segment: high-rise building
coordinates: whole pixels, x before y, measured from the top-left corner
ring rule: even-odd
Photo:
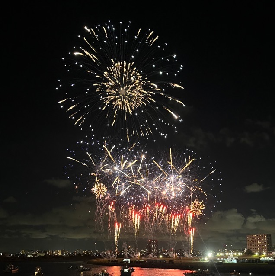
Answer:
[[[158,252],[158,241],[156,240],[149,240],[147,246],[147,253],[156,256]]]
[[[254,254],[258,254],[261,255],[270,253],[272,250],[272,243],[271,234],[255,234],[253,235],[247,235],[247,249],[250,249]]]

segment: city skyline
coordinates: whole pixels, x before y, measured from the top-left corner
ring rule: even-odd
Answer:
[[[274,44],[272,38],[274,18],[271,14],[275,4],[252,1],[249,6],[241,3],[222,3],[218,2],[194,4],[161,4],[149,9],[125,7],[126,12],[114,4],[105,5],[84,3],[76,5],[70,1],[53,5],[46,3],[42,7],[30,4],[13,7],[3,18],[5,40],[2,44],[4,74],[3,79],[1,149],[0,238],[0,251],[18,250],[29,247],[39,249],[49,247],[79,248],[88,243],[100,243],[101,236],[95,233],[94,224],[95,197],[76,193],[74,187],[64,174],[64,167],[68,164],[67,149],[73,149],[86,133],[75,126],[58,104],[61,95],[55,89],[64,69],[61,58],[75,47],[76,38],[86,24],[90,27],[110,20],[115,23],[130,20],[134,25],[143,29],[151,29],[175,51],[183,69],[178,77],[184,89],[178,96],[185,105],[177,135],[171,133],[165,141],[157,137],[158,146],[179,145],[193,150],[201,156],[208,156],[214,161],[223,178],[219,204],[206,224],[198,224],[195,239],[195,247],[199,243],[202,248],[220,248],[222,244],[246,245],[246,234],[270,233],[275,236],[274,185],[275,122],[272,95],[274,88],[273,76]],[[127,241],[128,237],[121,235],[120,242]],[[114,242],[111,236],[108,242]],[[134,242],[134,235],[129,238]]]
[[[201,251],[199,250],[195,250],[193,256],[202,256],[209,257],[209,255],[213,256],[221,257],[223,256],[228,258],[239,257],[243,255],[258,256],[267,256],[274,255],[274,246],[270,234],[254,234],[246,236],[247,244],[246,248],[233,248],[231,244],[226,244],[221,248],[210,250],[205,249]],[[84,248],[78,248],[72,251],[65,249],[67,248],[43,249],[38,250],[34,249],[22,249],[18,252],[13,252],[9,251],[5,252],[0,252],[0,257],[14,256],[16,255],[24,257],[41,257],[49,255],[60,256],[66,256],[87,255],[94,256],[98,254],[102,254],[101,257],[106,257],[105,254],[110,252],[115,258],[115,248],[106,248],[102,249],[96,242],[92,245],[88,245]],[[172,248],[167,244],[159,243],[158,240],[152,240],[148,239],[143,246],[137,249],[135,244],[134,246],[130,245],[125,242],[121,243],[118,249],[119,256],[129,253],[133,258],[136,254],[149,257],[152,252],[155,256],[159,255],[172,257],[172,253],[180,254],[181,256],[190,257],[188,250],[184,247]],[[165,252],[165,255],[161,254]]]

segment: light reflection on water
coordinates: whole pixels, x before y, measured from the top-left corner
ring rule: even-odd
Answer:
[[[132,276],[184,276],[186,272],[187,273],[192,271],[189,270],[171,269],[147,268],[134,267],[135,271],[132,274]],[[83,276],[92,276],[96,273],[98,273],[102,271],[102,270],[106,270],[107,272],[113,276],[120,276],[120,271],[121,267],[119,266],[100,266],[96,267],[92,267],[91,271],[87,271],[83,273]],[[213,271],[215,275],[216,276],[230,276],[230,272],[226,273],[221,273],[217,270],[218,271]],[[267,274],[258,274],[252,273],[251,276],[273,276],[275,275]],[[250,276],[250,274],[248,273],[241,273],[241,275],[239,276]]]
[[[135,271],[132,274],[132,276],[154,276],[152,275],[161,276],[165,276],[169,275],[174,276],[184,276],[183,272],[190,272],[189,270],[171,269],[166,269],[150,268],[146,268],[134,267]],[[83,273],[83,276],[94,275],[94,273],[98,273],[105,269],[110,274],[114,276],[119,276],[121,267],[117,266],[111,266],[109,267],[104,267],[92,268],[92,270],[91,271],[87,271]]]

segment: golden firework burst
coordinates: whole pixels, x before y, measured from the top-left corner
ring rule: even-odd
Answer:
[[[95,195],[97,199],[101,199],[102,198],[106,195],[107,191],[107,187],[102,183],[100,183],[97,179],[96,182],[94,186],[91,190]]]
[[[182,85],[177,82],[177,76],[182,69],[182,65],[177,64],[177,55],[165,53],[166,44],[161,46],[157,44],[158,38],[153,31],[132,31],[129,26],[122,24],[117,28],[110,23],[94,28],[85,28],[86,33],[80,37],[79,46],[75,46],[75,51],[71,52],[67,63],[65,59],[65,65],[70,78],[69,82],[64,85],[66,89],[66,96],[59,101],[76,125],[82,126],[87,118],[92,118],[93,123],[96,127],[98,120],[94,120],[96,117],[106,121],[104,132],[110,127],[120,127],[123,123],[126,136],[140,136],[149,135],[155,132],[163,135],[163,124],[173,125],[175,120],[182,121],[173,109],[172,102],[177,103],[180,107],[184,106],[182,101],[169,94],[173,89],[183,89]],[[167,121],[167,111],[172,117],[172,121]],[[64,87],[61,82],[57,89]]]
[[[201,215],[203,211],[205,208],[205,203],[204,205],[203,201],[198,201],[200,200],[196,199],[191,203],[191,207],[190,212],[197,216]]]

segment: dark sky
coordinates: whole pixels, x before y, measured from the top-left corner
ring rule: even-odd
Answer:
[[[115,24],[120,21],[131,21],[134,26],[154,30],[177,54],[184,67],[179,77],[185,89],[180,97],[186,106],[183,119],[177,136],[172,136],[172,143],[183,145],[215,160],[223,177],[221,203],[206,225],[199,228],[198,244],[201,238],[209,248],[221,248],[226,244],[231,244],[236,248],[245,248],[246,234],[271,233],[275,239],[274,182],[275,125],[274,116],[274,4],[269,1],[214,1],[194,1],[190,4],[167,1],[158,2],[149,6],[136,2],[124,6],[117,1],[112,4],[99,1],[61,1],[57,2],[42,1],[33,3],[14,5],[9,3],[2,17],[1,28],[2,67],[1,112],[1,140],[0,251],[18,251],[22,249],[51,249],[65,248],[71,250],[78,248],[88,249],[93,247],[96,240],[93,231],[92,201],[75,194],[73,186],[65,178],[63,169],[67,162],[67,148],[74,148],[77,141],[83,138],[83,134],[59,107],[60,92],[56,91],[57,81],[65,73],[61,58],[75,46],[76,36],[83,31],[85,25],[92,27],[110,20]]]

